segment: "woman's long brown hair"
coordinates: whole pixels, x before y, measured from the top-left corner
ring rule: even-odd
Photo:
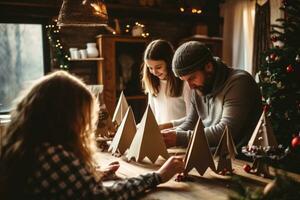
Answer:
[[[164,60],[167,66],[167,82],[166,95],[172,97],[177,97],[182,95],[183,87],[183,81],[182,81],[173,74],[172,69],[172,59],[174,54],[174,50],[172,44],[165,40],[159,39],[151,42],[147,47],[144,53],[144,62],[142,66],[142,85],[145,92],[145,93],[149,93],[154,96],[156,96],[159,92],[160,83],[159,78],[150,73],[149,69],[145,63],[145,60]]]
[[[0,195],[14,193],[22,190],[28,177],[32,172],[36,158],[35,153],[39,146],[44,143],[49,143],[53,145],[61,145],[67,150],[74,153],[81,161],[92,167],[94,164],[92,157],[92,138],[97,116],[97,105],[92,94],[80,80],[66,72],[58,71],[44,77],[34,85],[30,91],[25,95],[12,113],[12,119],[7,129],[3,139],[4,143],[2,150],[0,170]]]

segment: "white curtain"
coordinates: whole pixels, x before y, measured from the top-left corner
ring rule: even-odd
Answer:
[[[277,22],[276,23],[276,19],[280,18],[284,18],[284,13],[283,11],[279,9],[282,5],[282,0],[270,0],[270,10],[271,8],[270,15],[271,15],[270,18],[270,23],[273,24],[281,24]]]
[[[224,19],[223,42],[223,60],[230,66],[234,68],[238,68],[246,70],[251,73],[252,61],[253,37],[254,23],[255,5],[255,1],[245,0],[227,0],[223,6]]]
[[[224,19],[223,38],[223,58],[224,62],[233,67],[243,69],[251,73],[252,69],[252,58],[254,26],[255,8],[255,3],[257,2],[262,5],[267,1],[265,0],[226,0],[223,6],[222,11]],[[274,24],[277,18],[282,18],[284,14],[279,8],[281,5],[282,0],[270,0],[271,16],[271,24]]]

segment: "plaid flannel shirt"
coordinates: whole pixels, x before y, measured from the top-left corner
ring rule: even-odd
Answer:
[[[72,153],[65,150],[61,145],[53,146],[49,144],[44,144],[38,151],[37,163],[33,174],[28,179],[28,183],[25,191],[26,195],[32,199],[73,199],[71,200],[80,199],[127,199],[135,197],[149,189],[155,188],[162,181],[157,173],[151,173],[133,178],[126,179],[121,181],[117,181],[110,187],[103,186],[101,182],[97,182],[94,176],[89,171],[85,165]]]

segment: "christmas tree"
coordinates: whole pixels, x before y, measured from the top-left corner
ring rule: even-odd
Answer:
[[[300,131],[300,0],[284,0],[280,9],[284,11],[284,19],[277,19],[278,24],[272,25],[271,34],[272,47],[267,50],[263,55],[265,59],[260,68],[259,74],[260,80],[260,85],[263,97],[264,108],[271,120],[275,135],[279,143],[283,144],[285,146],[289,146],[293,136]]]

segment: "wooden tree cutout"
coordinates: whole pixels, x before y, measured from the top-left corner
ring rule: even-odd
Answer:
[[[118,126],[120,125],[125,115],[128,108],[128,104],[123,92],[121,92],[118,103],[113,116],[112,121]]]
[[[267,117],[265,112],[264,110],[253,133],[248,143],[248,149],[250,149],[251,150],[253,146],[257,146],[255,147],[260,148],[271,146],[271,147],[275,147],[279,146],[273,132],[270,121]],[[269,170],[268,164],[265,161],[263,157],[258,156],[254,156],[254,161],[250,172],[256,174],[261,175],[259,176],[271,177]]]
[[[227,125],[226,125],[216,151],[214,155],[215,158],[218,158],[218,162],[216,172],[220,173],[224,175],[228,173],[232,173],[233,172],[231,159],[234,159],[237,154],[237,151],[231,134],[229,130]]]
[[[250,148],[254,145],[255,146],[260,146],[264,147],[271,146],[278,146],[278,144],[274,135],[273,130],[271,126],[270,120],[266,117],[265,111],[264,110],[253,133],[248,143],[248,147]]]
[[[204,132],[204,127],[202,122],[200,118],[199,118],[195,128],[194,131],[193,135],[189,143],[185,159],[185,174],[188,174],[194,167],[202,177],[203,173],[204,174],[208,167],[212,169],[214,171],[216,171],[214,161],[208,145],[207,139]]]
[[[129,160],[134,159],[138,162],[142,161],[145,157],[147,157],[154,163],[160,155],[166,159],[169,157],[166,147],[156,121],[153,113],[149,105],[148,105],[143,117],[140,123],[140,125],[137,131],[130,147],[128,151],[127,157]]]
[[[110,151],[115,155],[123,155],[128,148],[129,148],[132,141],[135,135],[136,131],[136,123],[134,117],[133,112],[130,106],[129,107],[124,118],[121,123],[115,136],[114,137],[112,142],[108,150],[110,153]]]

